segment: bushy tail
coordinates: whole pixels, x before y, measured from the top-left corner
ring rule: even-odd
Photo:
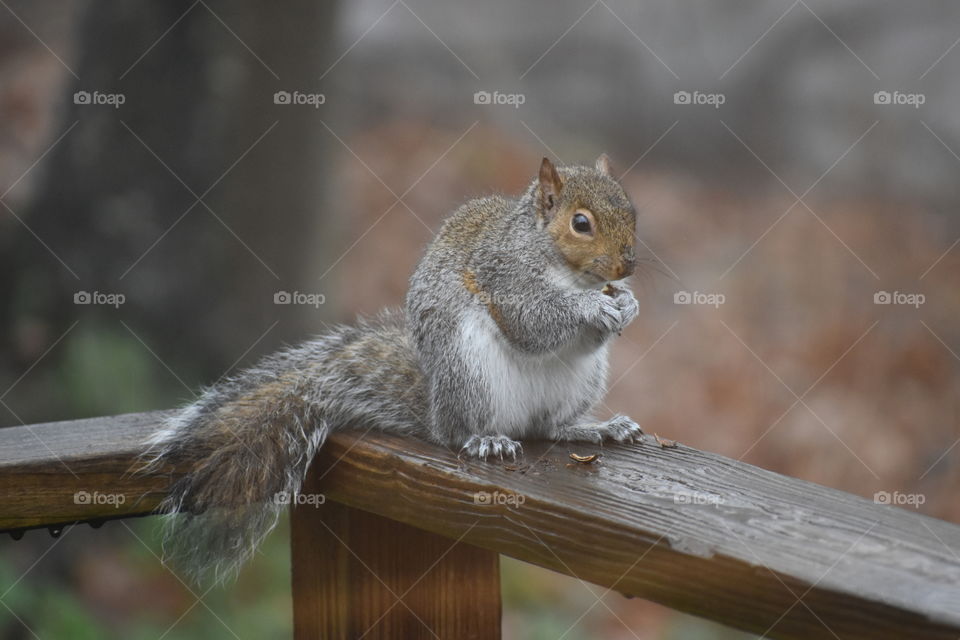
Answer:
[[[174,483],[159,509],[165,515],[164,562],[169,561],[198,581],[210,577],[218,581],[234,576],[276,524],[281,511],[299,491],[310,462],[331,431],[347,426],[368,427],[399,433],[418,433],[422,424],[425,394],[417,361],[401,316],[389,313],[354,327],[339,327],[321,338],[268,357],[259,365],[204,391],[196,401],[183,409],[153,436],[140,469],[157,471],[170,463],[187,466],[187,472]]]
[[[159,508],[166,518],[164,525],[164,562],[170,561],[199,581],[209,576],[218,581],[232,577],[253,554],[266,535],[275,527],[281,511],[298,492],[312,457],[328,435],[328,426],[319,411],[320,406],[295,395],[297,384],[277,379],[250,390],[237,389],[243,379],[209,389],[195,402],[170,421],[152,440],[147,467],[155,467],[168,460],[187,461],[189,471],[175,482]]]

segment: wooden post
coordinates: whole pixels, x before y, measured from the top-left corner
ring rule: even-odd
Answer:
[[[295,640],[378,638],[483,640],[500,638],[501,610],[498,554],[327,500],[318,506],[304,502],[293,508],[291,517],[292,579]],[[307,497],[321,495],[316,469],[311,471],[300,495]]]

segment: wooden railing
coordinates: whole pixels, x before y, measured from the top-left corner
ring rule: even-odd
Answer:
[[[530,562],[624,594],[649,599],[679,610],[774,638],[960,638],[960,527],[688,447],[662,447],[653,437],[633,446],[607,446],[593,463],[575,462],[568,453],[594,454],[598,447],[528,442],[520,463],[462,461],[453,453],[422,442],[377,433],[343,432],[332,437],[315,459],[302,494],[317,498],[292,510],[294,627],[296,638],[494,638],[500,637],[499,553]],[[131,475],[128,469],[165,413],[159,412],[0,429],[0,530],[7,531],[149,514],[182,469],[175,466],[153,476]],[[124,496],[109,503],[83,497],[96,492]]]

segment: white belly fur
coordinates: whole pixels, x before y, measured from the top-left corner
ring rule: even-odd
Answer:
[[[477,369],[482,379],[487,381],[490,394],[489,405],[493,412],[493,430],[514,439],[537,434],[531,431],[547,412],[552,416],[570,415],[595,385],[598,372],[606,373],[607,347],[573,345],[553,354],[533,355],[521,352],[509,344],[485,309],[481,307],[469,315],[462,326],[464,359],[468,366]]]

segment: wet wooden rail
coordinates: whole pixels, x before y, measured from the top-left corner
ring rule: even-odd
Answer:
[[[422,442],[370,432],[348,432],[335,435],[319,453],[293,515],[292,540],[295,637],[497,638],[500,632],[499,553],[566,574],[621,594],[649,599],[670,607],[774,638],[960,638],[960,526],[683,446],[663,449],[652,437],[632,446],[604,447],[528,442],[520,463],[462,462],[454,453]],[[130,475],[129,467],[165,414],[156,412],[0,429],[0,530],[12,531],[150,514],[182,467],[151,476]],[[594,463],[574,463],[569,453],[603,453]]]

